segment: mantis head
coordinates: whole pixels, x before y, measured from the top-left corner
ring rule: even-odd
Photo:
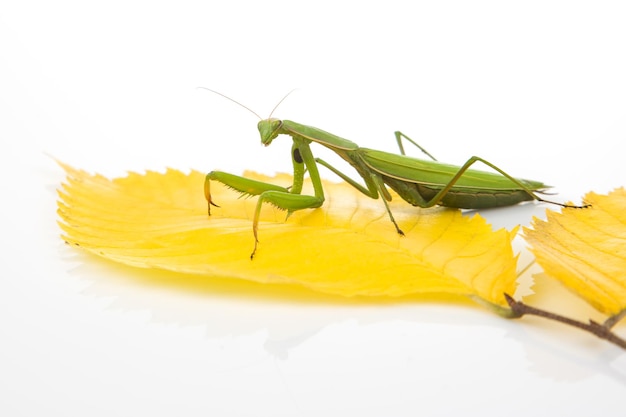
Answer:
[[[268,118],[259,122],[257,126],[261,137],[261,141],[263,145],[268,146],[279,134],[283,123],[281,120],[273,118]]]

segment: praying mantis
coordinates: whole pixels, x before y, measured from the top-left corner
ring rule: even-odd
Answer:
[[[206,89],[234,102],[255,114],[260,120],[257,125],[262,145],[267,146],[280,135],[290,136],[292,140],[291,156],[293,164],[293,183],[289,188],[267,183],[220,171],[211,171],[206,175],[204,190],[210,217],[211,205],[218,206],[211,198],[210,181],[217,181],[245,195],[258,196],[252,226],[255,245],[249,259],[254,258],[259,243],[258,234],[259,217],[263,203],[270,203],[279,208],[288,211],[288,215],[298,210],[322,207],[325,199],[318,165],[325,167],[365,195],[373,199],[381,197],[387,213],[398,234],[405,235],[396,222],[388,204],[392,197],[387,188],[394,190],[400,197],[413,206],[428,208],[438,205],[455,208],[474,209],[508,206],[534,200],[571,208],[584,208],[588,205],[577,206],[559,203],[543,199],[536,194],[544,194],[548,186],[541,182],[513,177],[487,160],[473,156],[460,166],[441,163],[413,140],[398,130],[394,133],[401,154],[359,147],[356,143],[320,129],[291,121],[272,118],[273,112],[287,96],[283,97],[266,120],[262,118],[252,110],[231,98],[211,89]],[[314,156],[310,146],[313,142],[331,150],[348,163],[363,180],[364,186],[325,161]],[[414,145],[431,159],[427,160],[407,156],[402,143],[403,139]],[[305,172],[308,172],[313,188],[313,195],[301,194]],[[469,168],[478,161],[496,171],[490,173]]]

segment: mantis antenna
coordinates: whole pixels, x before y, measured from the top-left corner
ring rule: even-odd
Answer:
[[[264,119],[248,107],[237,101],[215,90],[205,87],[199,87],[197,88],[206,90],[223,97],[240,106],[247,110],[253,114],[262,121]],[[279,106],[295,89],[293,89],[286,94],[276,105],[272,110],[268,118],[271,118],[274,112]]]
[[[223,97],[244,108],[253,114],[258,118],[261,120],[264,119],[248,107],[237,101],[217,91],[204,87],[198,87],[196,88],[207,90],[213,93]]]
[[[276,105],[272,110],[268,118],[271,118],[274,112],[279,106],[289,95],[295,91],[295,89],[294,89],[290,91],[276,104]]]

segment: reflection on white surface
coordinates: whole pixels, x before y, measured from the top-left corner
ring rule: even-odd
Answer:
[[[568,408],[569,391],[578,387],[607,387],[606,396],[618,394],[626,384],[626,365],[624,352],[580,332],[537,320],[507,321],[472,305],[405,299],[393,301],[362,302],[318,295],[307,290],[288,287],[278,291],[265,285],[226,281],[185,282],[185,276],[165,272],[140,270],[117,265],[60,245],[60,255],[70,267],[69,274],[86,284],[81,291],[82,296],[95,301],[117,322],[140,315],[142,327],[166,329],[173,335],[193,330],[195,346],[187,346],[189,356],[203,362],[201,376],[194,376],[227,396],[213,399],[217,408],[224,407],[234,413],[270,407],[273,415],[311,414],[317,415],[334,410],[370,415],[391,412],[397,415],[410,415],[417,411],[457,412],[461,408],[471,413],[484,409],[500,409],[517,404],[511,415],[518,415],[535,408],[522,400],[528,397],[549,411],[588,412],[604,408],[595,406]],[[134,344],[132,335],[125,343]]]
[[[467,350],[474,342],[482,346],[490,339],[497,346],[509,339],[524,350],[531,370],[545,377],[573,381],[587,378],[599,370],[626,384],[626,369],[609,365],[615,360],[624,356],[623,352],[574,329],[564,329],[562,325],[531,317],[523,319],[524,323],[500,319],[468,301],[449,302],[408,297],[395,300],[354,300],[317,294],[306,289],[283,287],[273,288],[267,285],[226,280],[214,280],[161,271],[136,269],[119,265],[64,247],[61,252],[73,263],[77,262],[78,266],[71,269],[70,274],[80,277],[89,283],[82,293],[90,297],[110,299],[107,310],[126,312],[146,311],[152,323],[181,326],[202,326],[208,339],[227,340],[255,337],[266,352],[281,361],[287,361],[293,353],[319,335],[328,332],[340,334],[354,332],[355,328],[381,325],[388,331],[390,326],[397,330],[407,329],[427,336],[420,338],[420,345],[436,344],[425,350],[442,350],[446,344],[454,351],[460,348]],[[591,352],[601,355],[596,358],[586,356]],[[442,335],[454,340],[441,340]],[[505,350],[501,355],[505,357],[510,353]],[[597,367],[605,363],[604,370]]]

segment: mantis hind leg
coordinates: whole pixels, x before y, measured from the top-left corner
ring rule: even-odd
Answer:
[[[394,134],[399,148],[402,155],[406,155],[403,144],[402,143],[402,138],[403,138],[411,143],[415,146],[423,153],[428,156],[428,157],[434,161],[437,161],[437,159],[429,153],[426,149],[421,146],[416,142],[403,133],[399,131],[395,131]]]
[[[531,189],[521,181],[518,179],[513,177],[495,165],[486,160],[476,156],[473,156],[465,162],[449,182],[430,200],[424,202],[424,205],[419,206],[426,208],[439,204],[443,198],[463,175],[475,162],[480,162],[488,166],[511,181],[521,189],[525,191],[533,199],[537,201],[553,204],[567,208],[584,208],[590,206],[588,205],[579,206],[560,203],[544,199],[540,197],[536,194],[537,190]]]

